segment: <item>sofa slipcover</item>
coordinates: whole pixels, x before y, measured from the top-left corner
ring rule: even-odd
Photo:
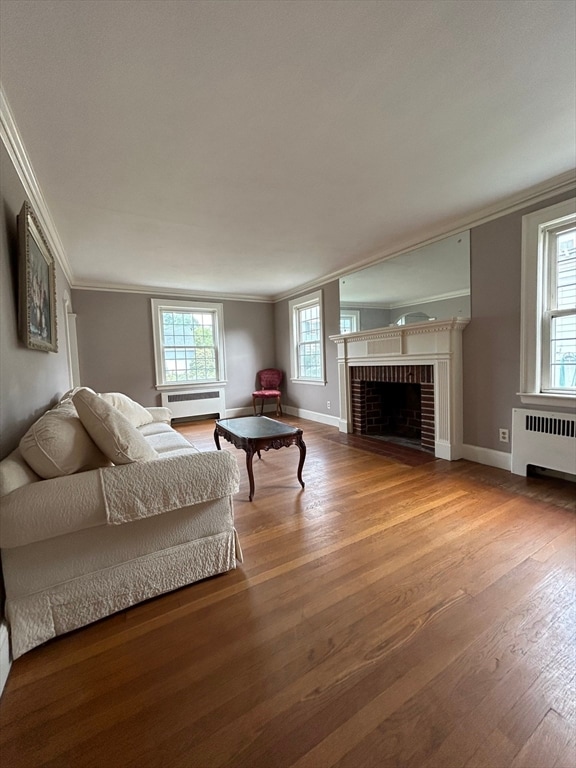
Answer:
[[[238,491],[239,475],[236,458],[229,452],[200,452],[169,425],[170,413],[166,408],[149,408],[151,420],[136,429],[154,451],[154,460],[102,467],[43,480],[26,464],[18,448],[0,463],[0,545],[6,597],[5,612],[9,627],[13,659],[50,639],[152,597],[233,568],[242,557],[233,519],[233,494]]]

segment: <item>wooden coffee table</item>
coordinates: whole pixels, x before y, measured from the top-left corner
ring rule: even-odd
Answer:
[[[306,485],[302,479],[302,470],[306,455],[306,447],[302,437],[302,430],[279,421],[262,416],[250,416],[237,418],[216,420],[215,425],[214,438],[217,449],[221,450],[219,438],[221,436],[236,447],[246,452],[246,463],[250,486],[249,500],[252,501],[254,494],[254,480],[252,462],[255,452],[260,458],[260,451],[288,447],[294,444],[298,446],[300,453],[297,478],[303,489]]]

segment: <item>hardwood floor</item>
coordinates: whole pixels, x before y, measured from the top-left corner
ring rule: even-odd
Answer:
[[[340,436],[336,429],[287,416],[284,420],[303,428],[308,451],[303,473],[305,491],[296,482],[297,448],[266,452],[254,460],[255,498],[250,504],[243,453],[224,443],[238,458],[243,482],[235,501],[236,524],[246,561],[237,570],[173,592],[48,643],[15,661],[0,703],[0,759],[3,766],[242,768],[573,768],[576,763],[575,720],[575,487],[561,481],[522,478],[468,462],[440,462],[427,455],[400,455]],[[213,449],[213,421],[180,428],[200,449]]]

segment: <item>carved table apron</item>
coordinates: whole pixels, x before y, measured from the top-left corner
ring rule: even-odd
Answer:
[[[222,419],[215,422],[214,438],[217,449],[221,450],[219,437],[221,436],[238,448],[246,451],[246,463],[250,487],[249,501],[253,501],[254,493],[254,480],[252,464],[254,453],[260,457],[260,451],[288,447],[294,444],[298,446],[300,453],[300,458],[297,473],[297,478],[303,489],[306,485],[302,479],[302,470],[306,455],[306,447],[302,437],[302,430],[264,416],[251,416],[229,419]]]

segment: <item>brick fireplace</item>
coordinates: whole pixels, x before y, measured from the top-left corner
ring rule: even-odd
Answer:
[[[330,337],[338,346],[339,386],[340,392],[340,431],[361,434],[377,434],[379,430],[389,429],[391,419],[396,422],[394,428],[419,431],[422,446],[433,451],[438,458],[453,460],[462,457],[462,332],[469,322],[468,318],[454,318],[444,321],[433,321],[405,326],[397,326],[334,336]],[[406,391],[406,405],[398,388],[411,388],[412,395]],[[400,402],[397,412],[391,416],[389,404]],[[415,406],[417,390],[420,402]]]
[[[434,402],[433,367],[432,365],[415,366],[351,366],[349,370],[350,374],[350,389],[352,420],[352,430],[355,434],[398,437],[417,442],[424,448],[433,451],[435,446]]]

